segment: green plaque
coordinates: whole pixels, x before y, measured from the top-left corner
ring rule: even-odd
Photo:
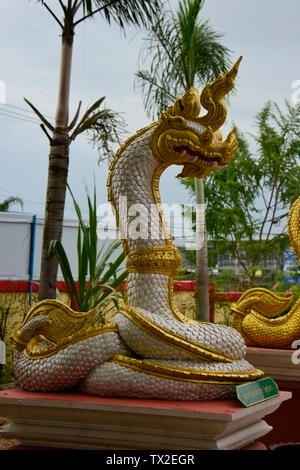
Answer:
[[[257,381],[249,382],[245,383],[236,387],[236,392],[238,400],[246,407],[248,407],[269,399],[279,395],[278,387],[274,380],[270,377],[266,377]]]

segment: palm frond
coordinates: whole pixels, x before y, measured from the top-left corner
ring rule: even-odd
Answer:
[[[229,49],[221,44],[222,34],[215,32],[207,21],[200,20],[200,14],[205,0],[180,0],[176,14],[171,11],[162,11],[159,17],[149,30],[140,55],[139,63],[141,67],[136,74],[136,85],[141,87],[146,111],[153,117],[158,114],[170,104],[170,98],[182,94],[192,86],[199,86],[215,79],[229,67]]]
[[[18,204],[20,205],[22,210],[23,210],[23,201],[21,198],[12,196],[4,200],[5,201],[0,202],[0,212],[6,212],[9,210],[10,206],[14,204]]]
[[[158,0],[83,0],[83,17],[77,20],[75,24],[78,24],[88,18],[92,18],[95,14],[101,14],[110,25],[114,21],[124,30],[126,25],[145,26],[151,21],[152,21],[156,14],[161,8],[161,2]]]

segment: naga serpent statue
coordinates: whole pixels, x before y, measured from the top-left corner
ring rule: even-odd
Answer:
[[[125,142],[118,151],[111,165],[108,180],[108,196],[115,209],[124,249],[127,255],[127,300],[113,317],[113,322],[101,326],[93,324],[95,312],[79,313],[55,300],[44,300],[32,307],[20,328],[12,337],[14,348],[14,370],[22,388],[31,391],[57,391],[76,386],[78,390],[92,395],[178,400],[216,399],[233,397],[236,385],[263,377],[263,372],[255,368],[244,359],[246,348],[243,338],[236,330],[227,326],[190,320],[175,310],[172,304],[172,280],[180,264],[180,257],[164,221],[158,187],[161,174],[171,164],[183,165],[181,176],[203,177],[229,163],[238,148],[234,129],[223,142],[219,128],[224,123],[227,113],[224,97],[233,87],[240,59],[229,72],[204,88],[201,95],[194,87],[162,114],[160,120],[139,131]],[[142,218],[152,211],[151,224],[147,224],[148,236],[141,237],[126,236],[132,217],[129,209],[135,204],[139,204]],[[207,111],[203,118],[199,116],[200,102]]]
[[[267,289],[261,288],[253,288],[246,291],[232,308],[233,320],[232,324],[243,336],[247,345],[252,346],[287,349],[292,347],[292,343],[296,340],[300,339],[300,298],[285,315],[292,301],[292,296],[288,297],[282,297]],[[300,257],[300,196],[294,203],[289,212],[288,225],[289,239],[299,261]]]

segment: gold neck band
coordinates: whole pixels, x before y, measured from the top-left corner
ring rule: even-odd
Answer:
[[[158,246],[150,247],[136,249],[128,254],[126,267],[129,273],[140,273],[163,274],[173,277],[176,273],[181,263],[181,259],[177,247],[170,245],[162,245]]]

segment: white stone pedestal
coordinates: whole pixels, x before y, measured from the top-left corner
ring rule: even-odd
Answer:
[[[287,350],[266,348],[248,347],[246,358],[252,365],[264,371],[266,375],[268,375],[278,381],[291,381],[300,382],[300,364],[293,363],[292,357],[295,352],[298,353],[294,350]]]
[[[23,445],[76,449],[166,449],[170,450],[185,449],[224,449],[241,449],[251,444],[272,429],[263,419],[266,415],[274,412],[284,400],[288,400],[292,394],[288,392],[280,392],[279,396],[245,409],[237,400],[227,401],[222,400],[191,402],[105,398],[69,393],[39,393],[25,392],[19,389],[13,389],[0,392],[0,416],[10,417],[11,423],[2,430],[3,437],[19,439]]]

